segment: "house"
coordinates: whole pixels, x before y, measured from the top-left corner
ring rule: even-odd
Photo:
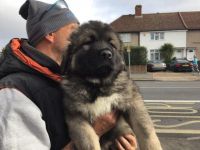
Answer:
[[[200,11],[184,12],[161,13],[147,14],[142,14],[142,5],[136,5],[135,10],[135,14],[124,15],[113,21],[111,25],[114,29],[119,35],[124,45],[139,46],[145,46],[148,51],[148,60],[160,60],[161,58],[160,54],[159,49],[163,44],[167,43],[171,43],[175,48],[174,57],[179,58],[187,58],[188,60],[192,60],[195,54],[200,60]]]

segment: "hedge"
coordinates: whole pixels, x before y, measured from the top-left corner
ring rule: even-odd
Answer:
[[[144,47],[130,47],[130,61],[130,65],[146,65],[147,63],[147,49]],[[129,64],[128,61],[128,56],[127,47],[125,47],[124,50],[124,57],[126,65],[128,65]]]

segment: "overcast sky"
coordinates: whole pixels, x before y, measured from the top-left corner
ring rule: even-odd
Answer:
[[[70,8],[74,13],[77,17],[81,23],[85,22],[89,20],[100,20],[109,23],[113,21],[122,15],[130,14],[134,14],[135,5],[140,4],[142,5],[142,12],[145,13],[167,12],[190,11],[200,11],[200,0],[66,0]],[[0,0],[0,48],[4,47],[6,43],[8,43],[10,39],[16,37],[23,38],[27,38],[26,32],[25,21],[18,13],[20,7],[26,0]],[[52,0],[45,0],[48,1],[54,1]]]

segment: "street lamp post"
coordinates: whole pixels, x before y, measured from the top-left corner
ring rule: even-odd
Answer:
[[[129,78],[131,78],[131,74],[130,63],[130,55],[131,49],[130,51],[130,46],[129,44],[127,48],[128,56],[128,74]]]

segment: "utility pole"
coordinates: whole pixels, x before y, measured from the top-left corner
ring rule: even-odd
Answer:
[[[127,48],[128,56],[128,75],[130,80],[131,76],[131,71],[130,67],[131,63],[130,56],[131,48],[130,50],[130,46],[129,44]]]

